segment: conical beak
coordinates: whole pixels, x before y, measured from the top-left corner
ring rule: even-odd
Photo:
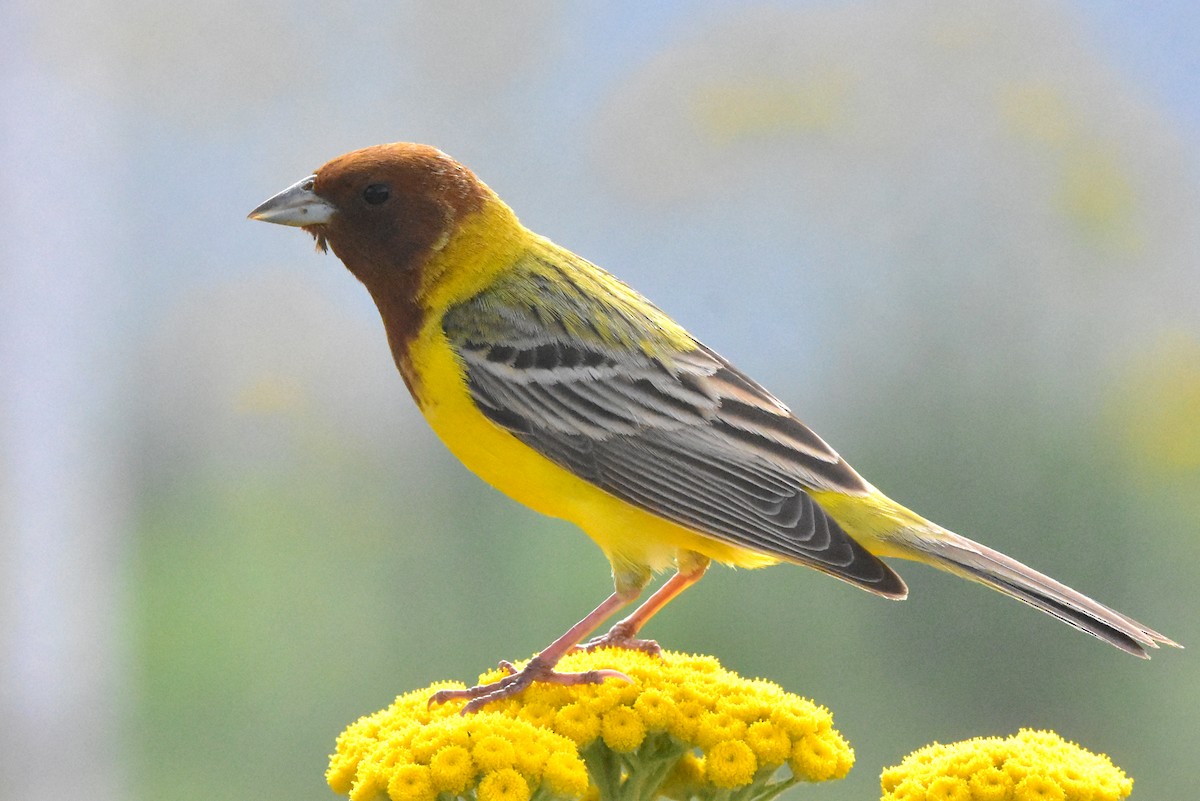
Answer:
[[[275,195],[251,211],[248,216],[251,219],[285,225],[300,227],[329,223],[337,209],[313,192],[316,176],[311,175]]]

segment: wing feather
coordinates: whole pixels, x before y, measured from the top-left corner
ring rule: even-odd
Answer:
[[[870,488],[834,451],[761,386],[698,342],[688,351],[668,342],[650,319],[640,319],[627,307],[598,310],[618,328],[605,337],[596,325],[579,323],[596,317],[598,298],[584,295],[578,275],[565,283],[530,279],[518,272],[504,284],[451,309],[443,319],[443,331],[463,363],[471,396],[485,415],[530,447],[599,488],[656,515],[722,541],[777,558],[804,563],[883,595],[902,596],[906,590],[898,575],[847,535],[812,498],[809,489],[864,494]],[[562,269],[543,262],[539,269]],[[537,302],[554,292],[553,302]]]

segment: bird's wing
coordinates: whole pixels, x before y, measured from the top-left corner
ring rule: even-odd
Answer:
[[[519,274],[447,312],[442,328],[465,368],[470,394],[482,413],[531,448],[603,490],[653,514],[726,543],[790,561],[804,563],[882,595],[901,597],[907,592],[899,576],[850,537],[813,500],[806,489],[865,494],[870,488],[838,455],[772,395],[717,354],[692,340],[687,351],[661,333],[661,313],[639,298],[637,303],[613,303],[581,291],[578,284],[532,274]]]

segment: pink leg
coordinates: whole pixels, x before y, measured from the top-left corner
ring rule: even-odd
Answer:
[[[628,616],[612,626],[607,633],[588,642],[580,647],[589,651],[604,647],[616,647],[640,650],[655,654],[661,650],[656,641],[636,638],[637,633],[655,614],[686,589],[698,581],[705,573],[709,563],[707,559],[697,558],[694,563],[684,565],[666,582]]]
[[[433,694],[430,704],[457,699],[469,699],[461,712],[465,714],[476,711],[488,703],[514,695],[536,681],[570,685],[588,683],[599,683],[608,678],[628,679],[624,674],[614,670],[597,670],[575,673],[561,673],[553,670],[554,666],[583,639],[619,609],[629,604],[639,593],[618,591],[613,594],[530,661],[519,673],[508,663],[500,663],[510,670],[510,675],[490,684],[476,686],[462,690],[446,690]]]

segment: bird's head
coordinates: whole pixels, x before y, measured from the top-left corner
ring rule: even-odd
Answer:
[[[469,170],[432,146],[398,142],[366,148],[339,156],[254,209],[249,218],[303,228],[315,237],[319,250],[331,250],[368,289],[381,313],[396,362],[415,395],[418,378],[409,363],[408,348],[430,316],[442,314],[449,306],[478,292],[495,273],[514,261],[529,236],[510,209]]]
[[[320,249],[331,249],[373,292],[376,284],[415,279],[414,275],[432,255],[445,246],[463,219],[484,206],[495,195],[467,169],[434,147],[409,143],[396,143],[364,148],[335,158],[310,175],[264,202],[248,215],[252,219],[303,228],[314,236]]]

